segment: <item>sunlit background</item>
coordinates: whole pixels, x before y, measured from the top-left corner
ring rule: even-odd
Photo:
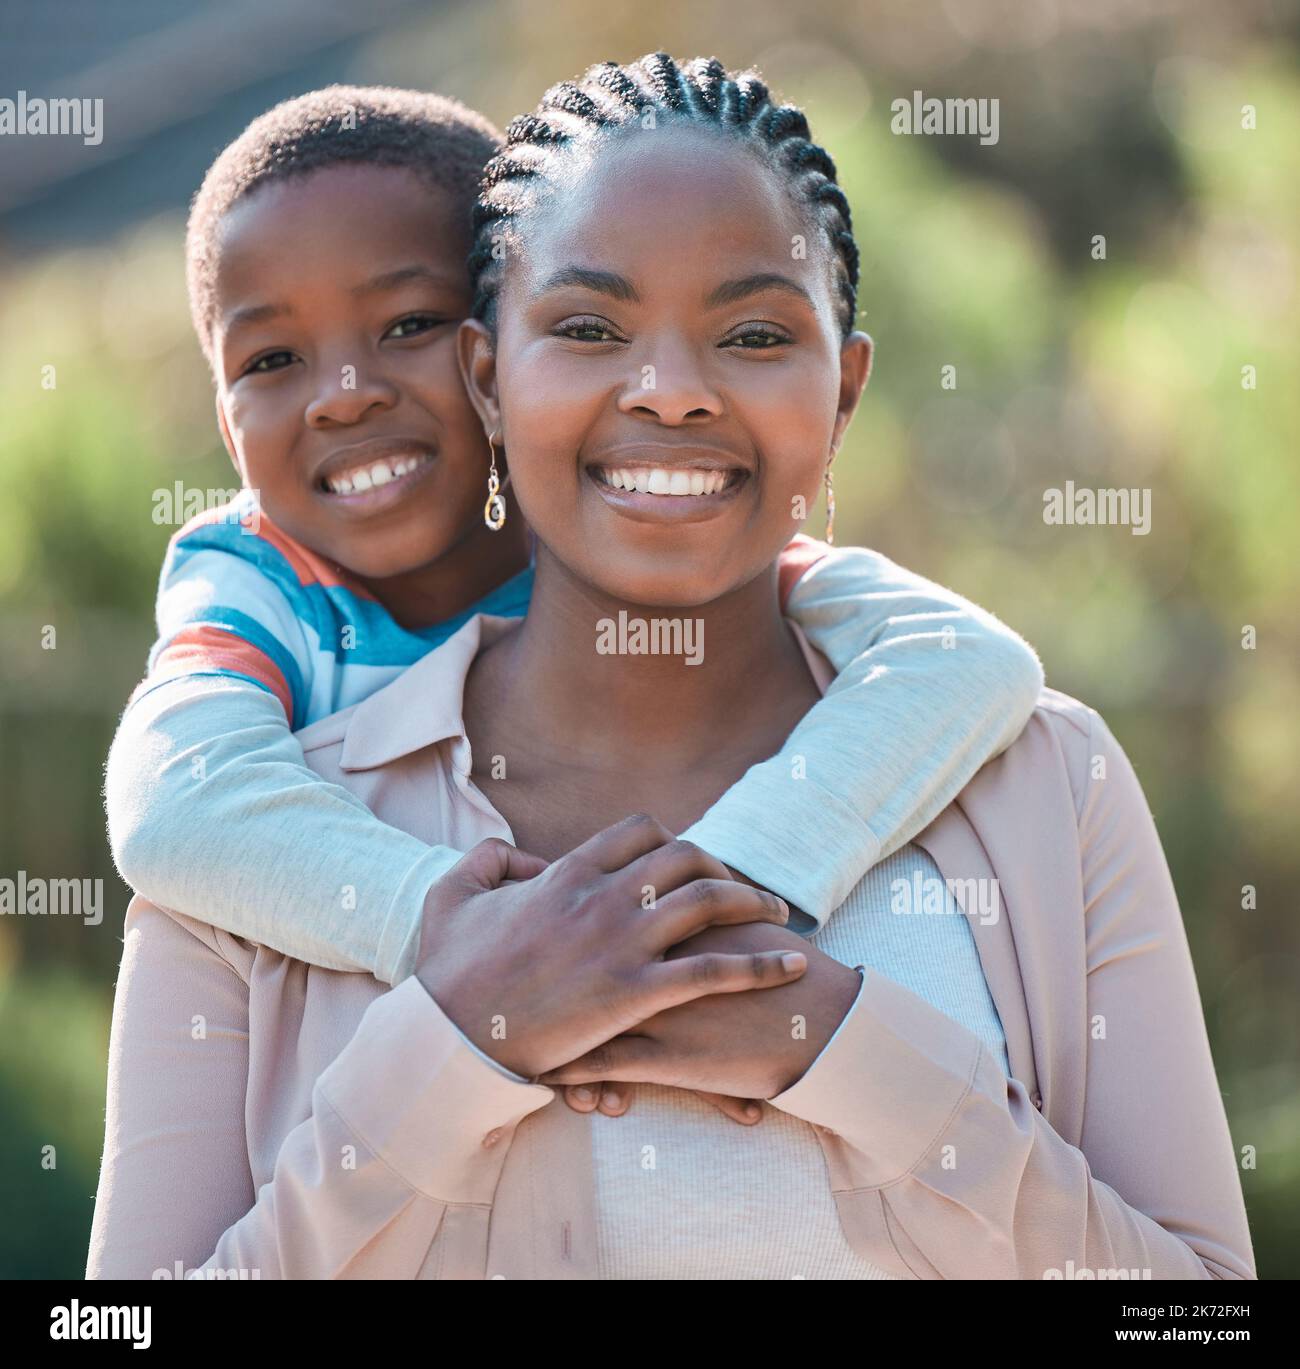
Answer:
[[[102,764],[119,711],[145,665],[159,563],[171,528],[153,522],[156,489],[234,484],[213,420],[211,385],[190,331],[183,282],[184,209],[213,155],[274,101],[338,79],[432,88],[461,98],[503,125],[552,83],[604,58],[627,60],[656,48],[760,67],[778,92],[804,106],[851,199],[864,268],[859,300],[878,355],[867,398],[836,467],[837,541],[866,543],[984,603],[1037,645],[1051,683],[1100,709],[1133,759],[1155,814],[1182,902],[1263,1277],[1300,1273],[1300,818],[1300,574],[1300,405],[1297,270],[1300,263],[1300,23],[1294,4],[1085,0],[1030,3],[552,3],[193,3],[189,0],[82,0],[0,7],[0,93],[104,97],[105,141],[0,137],[0,877],[103,878],[105,920],[0,917],[0,1276],[81,1275],[101,1152],[108,1022],[126,898],[105,845]],[[894,136],[889,103],[913,92],[1000,100],[1000,138]],[[1151,529],[1045,525],[1043,491],[1065,484],[1151,490]],[[940,388],[942,367],[956,367],[957,389]]]

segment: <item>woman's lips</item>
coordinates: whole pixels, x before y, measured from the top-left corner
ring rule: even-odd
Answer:
[[[734,500],[749,477],[749,472],[739,467],[620,466],[590,466],[585,469],[588,479],[608,505],[634,521],[672,523],[705,521],[717,516]]]

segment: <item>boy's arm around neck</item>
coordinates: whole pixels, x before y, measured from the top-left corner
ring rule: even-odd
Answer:
[[[1029,718],[1043,684],[1043,670],[1032,648],[1011,629],[970,601],[868,549],[828,549],[789,589],[784,609],[839,673],[824,697],[798,725],[778,755],[755,766],[683,835],[822,923],[873,865],[924,830],[986,762],[1010,746]],[[786,549],[789,560],[803,564],[812,559],[807,538]]]
[[[136,700],[125,712],[110,752],[105,787],[110,843],[122,879],[149,900],[286,954],[327,968],[368,972],[391,984],[410,974],[424,901],[429,888],[461,855],[447,847],[433,847],[377,818],[356,796],[312,771],[275,695],[255,685],[227,677],[194,676],[161,685]]]

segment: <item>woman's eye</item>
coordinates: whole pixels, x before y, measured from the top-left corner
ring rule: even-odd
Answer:
[[[254,360],[247,368],[246,373],[264,373],[280,369],[292,362],[292,353],[283,350],[265,354]]]
[[[760,350],[790,342],[790,337],[767,329],[755,329],[734,335],[722,345],[727,346],[737,346],[746,350]]]
[[[436,316],[420,314],[406,317],[395,323],[385,336],[398,338],[415,336],[421,333],[426,332],[437,325],[440,320]]]
[[[584,319],[562,325],[557,330],[557,335],[585,342],[603,342],[620,340],[618,336],[606,322],[596,319]]]

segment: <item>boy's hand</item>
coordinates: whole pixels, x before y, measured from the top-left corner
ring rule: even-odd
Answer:
[[[764,890],[770,893],[776,893],[765,886],[758,883],[733,867],[726,866],[733,879],[754,888]],[[792,914],[796,912],[803,914],[803,910],[783,895],[776,895],[783,899]]]
[[[568,1106],[577,1112],[588,1113],[597,1110],[608,1116],[622,1116],[631,1105],[635,1084],[604,1082],[563,1086],[562,1092]],[[702,1091],[695,1091],[732,1120],[744,1125],[753,1125],[762,1118],[761,1106],[755,1100]]]
[[[807,972],[799,981],[758,993],[739,993],[726,1003],[721,995],[709,995],[666,1010],[565,1065],[543,1072],[537,1081],[554,1087],[573,1086],[600,1080],[653,1083],[696,1090],[725,1089],[763,1099],[773,1098],[796,1082],[811,1065],[852,1006],[862,982],[857,971],[834,960],[784,928],[750,923],[706,929],[669,950],[668,958],[704,949],[734,953],[770,951],[783,945],[800,946],[809,959]],[[796,1017],[803,1019],[803,1030],[797,1034],[790,1029]]]
[[[590,1084],[564,1085],[562,1090],[566,1103],[575,1111],[586,1113],[598,1110],[609,1117],[622,1116],[630,1108],[636,1085],[629,1082],[598,1081]],[[762,1108],[757,1100],[730,1096],[701,1090],[698,1095],[711,1103],[728,1118],[742,1125],[753,1125],[762,1119]],[[733,879],[756,888],[765,888],[734,868],[726,866]]]
[[[611,825],[550,865],[495,837],[479,843],[434,885],[426,898],[415,976],[467,1041],[509,1071],[534,1078],[585,1053],[666,1009],[700,997],[788,985],[805,973],[809,959],[802,949],[747,950],[736,954],[682,947],[698,932],[729,924],[765,922],[783,926],[789,914],[782,900],[731,880],[720,862],[689,842],[680,841],[649,815],[637,814]],[[639,901],[646,884],[660,892],[648,909]],[[496,1029],[508,1020],[509,1035]]]

